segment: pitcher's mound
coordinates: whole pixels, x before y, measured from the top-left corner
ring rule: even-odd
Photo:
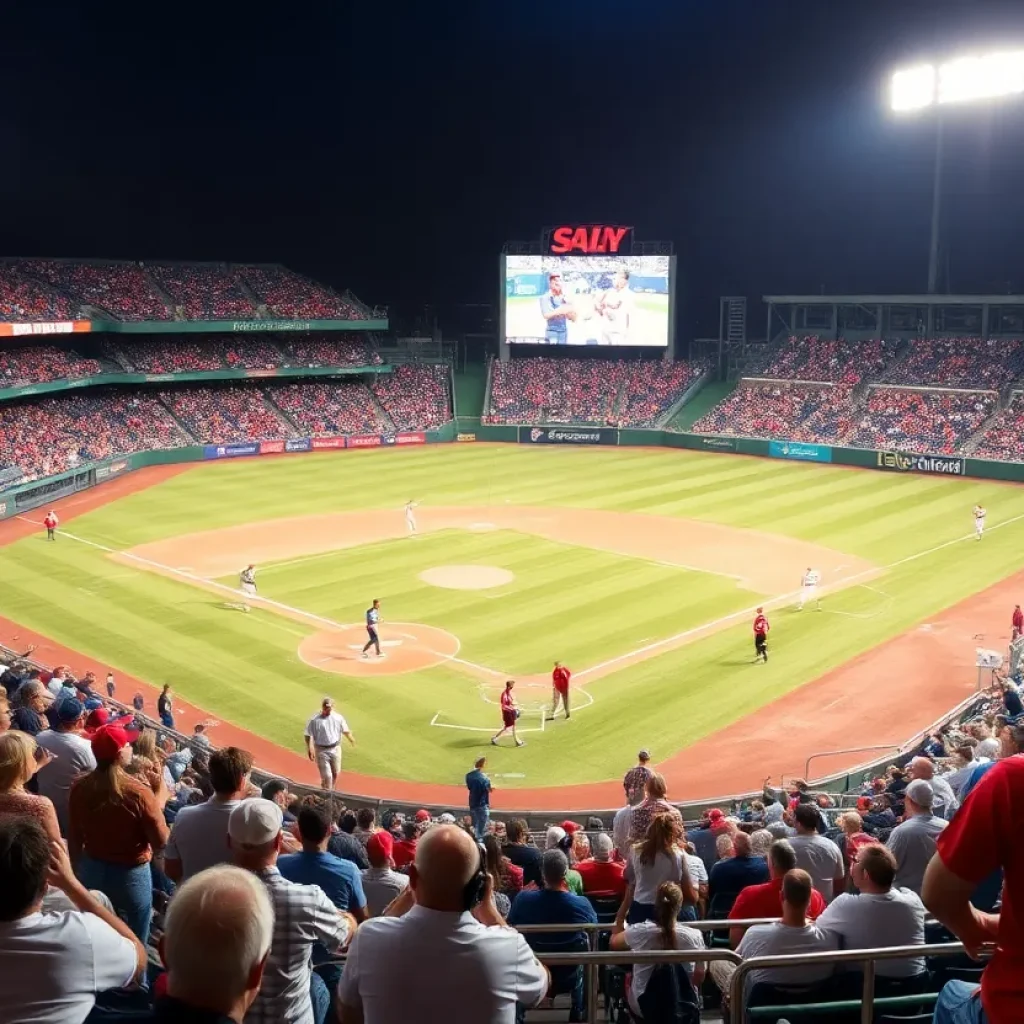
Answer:
[[[433,567],[419,574],[419,579],[428,584],[448,589],[467,590],[487,589],[503,586],[513,581],[515,577],[511,571],[496,567],[476,565],[453,565]]]
[[[459,638],[444,630],[416,623],[387,623],[380,628],[379,633],[383,658],[378,658],[371,648],[367,658],[362,658],[362,649],[368,637],[364,626],[347,625],[339,629],[325,630],[304,638],[298,646],[299,659],[308,665],[321,670],[345,675],[366,676],[398,674],[426,669],[456,656],[460,648]]]

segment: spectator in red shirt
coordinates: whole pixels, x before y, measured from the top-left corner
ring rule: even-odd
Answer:
[[[982,944],[995,942],[995,951],[982,976],[980,989],[960,981],[947,982],[936,1005],[935,1020],[941,1024],[968,1022],[1007,1024],[1024,1019],[1024,846],[1020,841],[1020,823],[1024,818],[1024,757],[1012,756],[999,761],[977,785],[937,841],[937,850],[928,866],[922,889],[923,902],[938,920],[958,936],[971,956],[978,957]],[[984,913],[973,906],[969,900],[977,885],[999,867],[1005,872],[1001,913]]]
[[[607,833],[599,832],[591,843],[593,856],[578,863],[576,867],[583,881],[584,895],[624,897],[626,888],[625,863],[612,860],[614,849],[612,839]]]
[[[1012,615],[1012,638],[1016,639],[1024,633],[1024,612],[1019,604],[1017,604]]]
[[[571,676],[571,672],[557,660],[552,673],[553,691],[553,703],[550,720],[554,720],[560,700],[567,720],[570,716],[569,683]]]
[[[394,842],[392,856],[396,870],[402,870],[415,859],[419,827],[416,821],[410,820],[402,822],[402,838]]]
[[[780,839],[773,842],[768,855],[770,881],[745,887],[738,895],[728,915],[730,920],[743,920],[780,917],[782,912],[782,888],[785,875],[796,867],[796,852],[788,840]],[[812,889],[807,914],[808,919],[815,919],[827,908],[824,898],[818,890]],[[736,949],[746,930],[744,927],[731,927],[729,931],[730,944]]]

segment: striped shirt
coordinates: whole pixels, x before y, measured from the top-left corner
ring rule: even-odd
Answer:
[[[284,879],[277,867],[270,867],[257,874],[266,887],[274,909],[274,927],[272,941],[260,992],[244,1018],[245,1024],[313,1024],[314,1018],[310,996],[311,956],[314,942],[320,942],[330,951],[337,951],[348,935],[347,925],[320,886],[294,884]]]

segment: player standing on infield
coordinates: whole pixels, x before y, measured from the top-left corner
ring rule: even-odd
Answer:
[[[521,747],[525,742],[517,737],[516,725],[520,712],[512,692],[515,682],[509,679],[505,685],[505,690],[501,693],[500,703],[503,727],[491,740],[492,745],[497,745],[500,738],[510,729],[516,746]]]
[[[759,606],[756,610],[757,613],[753,623],[753,627],[755,647],[755,664],[760,658],[766,664],[768,659],[767,646],[767,636],[770,630],[770,626],[766,617],[763,612],[763,608]]]
[[[418,531],[417,522],[414,514],[414,510],[417,506],[416,502],[410,499],[405,505],[405,518],[409,534],[414,536]]]
[[[378,630],[380,616],[379,609],[380,599],[373,599],[371,607],[365,613],[366,628],[368,635],[368,639],[362,650],[362,658],[368,658],[369,647],[374,647],[377,658],[383,658],[385,654],[381,652]]]
[[[56,541],[56,530],[59,524],[59,519],[55,510],[50,510],[42,522],[45,527],[47,532],[47,541]]]
[[[249,564],[239,575],[240,588],[245,595],[249,597],[255,597],[257,593],[257,589],[255,581],[256,568],[253,564]],[[242,610],[247,613],[250,611],[249,605],[243,602],[241,606]]]
[[[553,703],[550,720],[554,720],[560,701],[564,709],[566,719],[570,718],[569,684],[571,676],[571,672],[557,660],[552,673],[553,693]]]
[[[982,537],[985,528],[986,510],[982,505],[976,504],[973,510],[976,540],[980,541]]]
[[[816,605],[816,610],[821,611],[820,599],[817,595],[817,589],[820,582],[820,572],[808,566],[801,579],[801,586],[800,601],[798,606],[798,610],[803,610],[805,602],[814,601]]]

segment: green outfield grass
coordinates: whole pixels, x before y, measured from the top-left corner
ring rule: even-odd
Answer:
[[[249,616],[230,611],[218,595],[111,560],[106,550],[254,520],[355,509],[397,509],[412,496],[424,506],[552,505],[695,518],[808,539],[890,567],[879,580],[827,598],[827,609],[850,615],[775,613],[771,663],[751,671],[748,622],[585,684],[593,703],[565,723],[529,735],[526,750],[489,749],[493,771],[522,773],[508,786],[591,781],[614,777],[642,744],[654,746],[662,758],[1016,571],[1024,537],[1024,488],[1005,484],[882,473],[679,451],[453,445],[373,452],[336,453],[196,466],[176,478],[74,520],[67,528],[100,548],[66,538],[54,545],[34,536],[0,550],[0,613],[123,672],[174,685],[182,698],[292,749],[301,749],[302,727],[324,692],[334,694],[361,741],[344,762],[353,770],[398,778],[457,783],[486,734],[432,727],[431,719],[483,728],[497,718],[477,682],[453,665],[372,681],[323,673],[297,659],[296,644],[315,628],[257,607]],[[261,567],[261,594],[340,622],[359,622],[368,596],[382,596],[386,619],[424,622],[458,634],[463,656],[504,672],[545,672],[558,656],[578,670],[638,646],[646,638],[672,635],[751,604],[758,597],[725,579],[504,531],[481,533],[455,531],[353,548],[294,565]],[[487,564],[512,570],[516,580],[496,591],[449,591],[425,585],[417,577],[424,568],[441,564]],[[989,532],[982,544],[964,540],[976,500],[989,508]]]

